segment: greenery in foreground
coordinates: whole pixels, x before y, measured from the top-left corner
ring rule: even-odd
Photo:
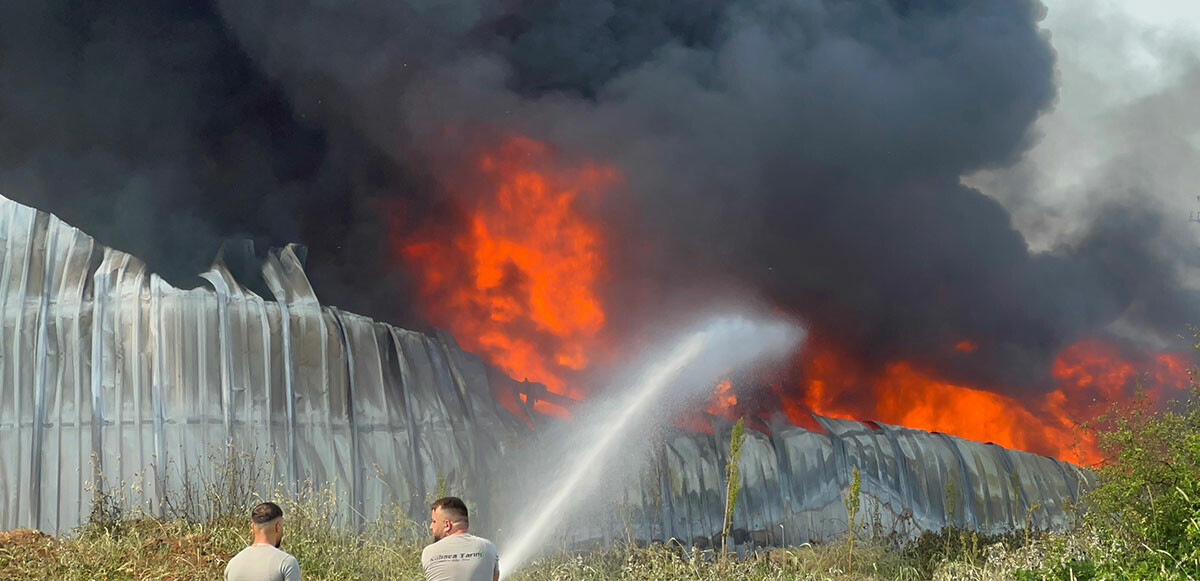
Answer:
[[[1061,580],[1142,579],[1200,580],[1200,406],[1194,391],[1192,399],[1157,412],[1143,399],[1112,412],[1096,425],[1099,442],[1107,460],[1098,470],[1100,486],[1085,497],[1086,509],[1070,532],[1052,534],[1021,532],[1003,536],[987,536],[957,529],[927,534],[908,544],[869,534],[863,526],[848,541],[771,550],[724,562],[711,551],[689,551],[674,543],[644,547],[620,546],[578,555],[557,555],[535,562],[508,578],[514,581],[574,581],[619,579],[716,581],[721,580],[966,579]],[[228,515],[205,520],[134,518],[119,511],[115,499],[100,494],[89,523],[68,538],[57,539],[31,531],[0,532],[0,579],[219,579],[227,561],[249,542],[245,476],[235,471],[204,496],[211,512]],[[311,491],[280,497],[286,516],[284,548],[298,557],[306,580],[423,579],[418,557],[427,531],[398,514],[369,523],[359,533],[337,527],[337,499],[327,492]],[[856,490],[846,493],[847,509],[857,513]]]
[[[674,543],[641,548],[621,546],[575,555],[557,555],[533,563],[507,578],[519,581],[682,580],[710,581],[737,580],[945,579],[992,579],[1008,565],[988,562],[987,552],[1004,556],[1015,537],[991,539],[996,543],[987,547],[973,535],[950,532],[926,537],[904,549],[895,549],[882,542],[858,542],[851,562],[846,543],[772,550],[721,564],[712,551],[687,551]],[[165,579],[184,580],[219,579],[228,560],[248,543],[244,523],[225,521],[196,524],[180,520],[141,519],[121,522],[117,528],[87,527],[76,537],[62,540],[37,534],[0,535],[0,579]],[[420,541],[398,539],[393,529],[358,535],[330,533],[320,512],[289,503],[284,548],[298,557],[305,579],[326,580],[376,579],[423,580],[419,563]]]
[[[1155,410],[1147,398],[1140,394],[1131,405],[1116,406],[1098,421],[1097,437],[1105,461],[1097,468],[1100,485],[1085,496],[1085,509],[1078,527],[1062,537],[1088,534],[1095,541],[1091,551],[1083,551],[1070,560],[1040,566],[1021,575],[1018,579],[1175,579],[1200,580],[1200,389],[1194,386],[1189,400],[1174,402],[1165,410]]]

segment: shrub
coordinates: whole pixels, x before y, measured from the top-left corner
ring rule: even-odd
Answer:
[[[740,473],[739,466],[741,450],[745,440],[744,429],[744,418],[737,420],[731,431],[729,452],[725,472],[726,483],[724,516],[721,534],[721,558],[724,563],[727,555],[727,542],[733,520],[733,515],[739,490]]]
[[[1042,566],[1016,572],[1015,577],[1021,581],[1048,580],[1200,580],[1200,389],[1193,385],[1190,398],[1169,403],[1165,408],[1157,408],[1140,392],[1133,401],[1115,405],[1093,424],[1104,460],[1097,468],[1098,485],[1083,496],[1084,513],[1080,528],[1058,539],[1072,540],[1090,536],[1097,540],[1082,554],[1048,556]]]
[[[1099,485],[1085,496],[1086,513],[1084,520],[1126,552],[1122,560],[1129,564],[1127,574],[1140,574],[1143,569],[1160,573],[1172,571],[1200,577],[1200,481],[1200,406],[1196,402],[1200,392],[1194,388],[1190,400],[1173,403],[1165,409],[1156,410],[1144,395],[1139,394],[1133,403],[1116,407],[1101,419],[1103,427],[1097,435],[1105,460],[1098,468]]]

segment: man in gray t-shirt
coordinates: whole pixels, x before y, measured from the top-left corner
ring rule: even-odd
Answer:
[[[225,581],[301,581],[299,564],[295,557],[279,549],[283,534],[282,525],[282,509],[274,503],[266,502],[255,507],[251,512],[251,529],[254,539],[253,544],[240,552],[231,559],[225,570]]]
[[[497,581],[499,577],[498,554],[493,544],[488,540],[468,533],[469,522],[467,508],[461,499],[454,497],[445,497],[434,502],[431,506],[431,531],[436,541],[423,549],[421,560],[428,581]]]

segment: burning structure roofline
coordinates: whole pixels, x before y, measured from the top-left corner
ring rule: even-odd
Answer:
[[[81,524],[97,491],[116,492],[128,507],[160,515],[185,481],[214,482],[228,463],[245,454],[265,494],[279,484],[294,491],[307,483],[334,488],[348,523],[355,523],[397,504],[414,518],[424,518],[426,498],[440,477],[478,507],[472,524],[486,532],[502,521],[493,474],[533,432],[494,398],[483,363],[442,332],[429,337],[321,304],[304,273],[302,247],[289,246],[270,252],[260,270],[267,298],[241,284],[221,255],[201,277],[207,284],[191,290],[172,287],[133,256],[105,246],[53,216],[0,197],[0,296],[3,317],[0,422],[0,529],[29,527],[61,534]],[[855,466],[863,473],[863,494],[878,503],[884,523],[912,534],[953,524],[999,532],[1031,524],[1045,529],[1066,526],[1063,501],[1072,500],[1092,481],[1089,472],[1055,459],[918,430],[818,417],[825,434],[782,423],[770,423],[770,435],[751,430],[743,451],[742,494],[733,525],[739,542],[765,544],[832,538],[846,529],[841,495]],[[724,485],[718,481],[730,422],[714,416],[712,435],[679,430],[667,434],[643,477],[626,483],[636,523],[599,521],[572,529],[571,542],[624,538],[624,527],[643,540],[676,538],[704,546],[720,528]]]

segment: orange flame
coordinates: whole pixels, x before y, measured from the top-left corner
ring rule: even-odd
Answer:
[[[811,341],[801,362],[803,387],[802,405],[788,404],[789,395],[777,388],[784,402],[784,410],[795,423],[806,421],[807,411],[838,418],[877,421],[943,433],[1047,455],[1083,464],[1093,464],[1101,459],[1093,437],[1078,425],[1095,417],[1113,403],[1125,400],[1143,369],[1153,400],[1162,395],[1174,395],[1190,385],[1187,357],[1180,353],[1163,353],[1146,362],[1129,362],[1114,345],[1088,338],[1061,351],[1051,369],[1058,386],[1053,391],[1020,399],[973,387],[946,382],[904,361],[889,363],[879,373],[867,374],[838,352]]]
[[[718,383],[714,390],[711,401],[707,409],[708,413],[732,418],[735,417],[734,408],[738,403],[738,399],[736,394],[731,393],[732,387],[732,381],[727,378]]]
[[[590,354],[599,349],[599,336],[605,325],[605,311],[596,290],[606,271],[603,232],[599,226],[581,213],[580,197],[597,195],[617,179],[616,171],[589,162],[571,168],[555,168],[555,156],[546,145],[525,137],[511,137],[495,151],[480,155],[477,168],[487,190],[464,198],[476,200],[466,209],[466,227],[457,232],[446,232],[444,225],[397,243],[399,254],[422,277],[421,300],[426,314],[434,324],[447,328],[462,344],[514,378],[542,383],[553,392],[578,399],[582,394],[569,380],[571,373],[588,367]],[[562,409],[539,401],[542,411],[561,413]]]
[[[575,379],[605,348],[602,338],[607,316],[598,289],[607,273],[605,233],[599,222],[586,216],[585,205],[620,179],[616,170],[591,162],[564,167],[547,145],[522,137],[510,137],[494,150],[480,154],[474,169],[484,186],[478,191],[461,193],[463,219],[457,228],[439,224],[395,240],[397,254],[421,279],[419,300],[432,323],[447,328],[467,350],[474,351],[512,378],[543,383],[552,392],[578,399],[583,395]],[[1145,360],[1131,361],[1114,345],[1098,339],[1083,340],[1061,351],[1052,366],[1055,390],[1018,399],[974,386],[951,383],[908,361],[893,361],[876,371],[866,371],[842,354],[811,339],[798,361],[799,382],[771,382],[785,413],[795,424],[819,430],[807,411],[834,417],[877,421],[950,434],[1089,464],[1100,459],[1093,439],[1078,428],[1078,421],[1091,419],[1113,402],[1123,401],[1143,372],[1149,397],[1156,401],[1173,395],[1191,384],[1188,356],[1165,352]],[[731,418],[743,413],[728,378],[716,385],[707,412]],[[542,413],[565,415],[567,410],[538,398],[533,407]],[[980,348],[973,340],[963,339],[952,348],[967,355]],[[710,432],[711,428],[700,413],[685,425]]]

